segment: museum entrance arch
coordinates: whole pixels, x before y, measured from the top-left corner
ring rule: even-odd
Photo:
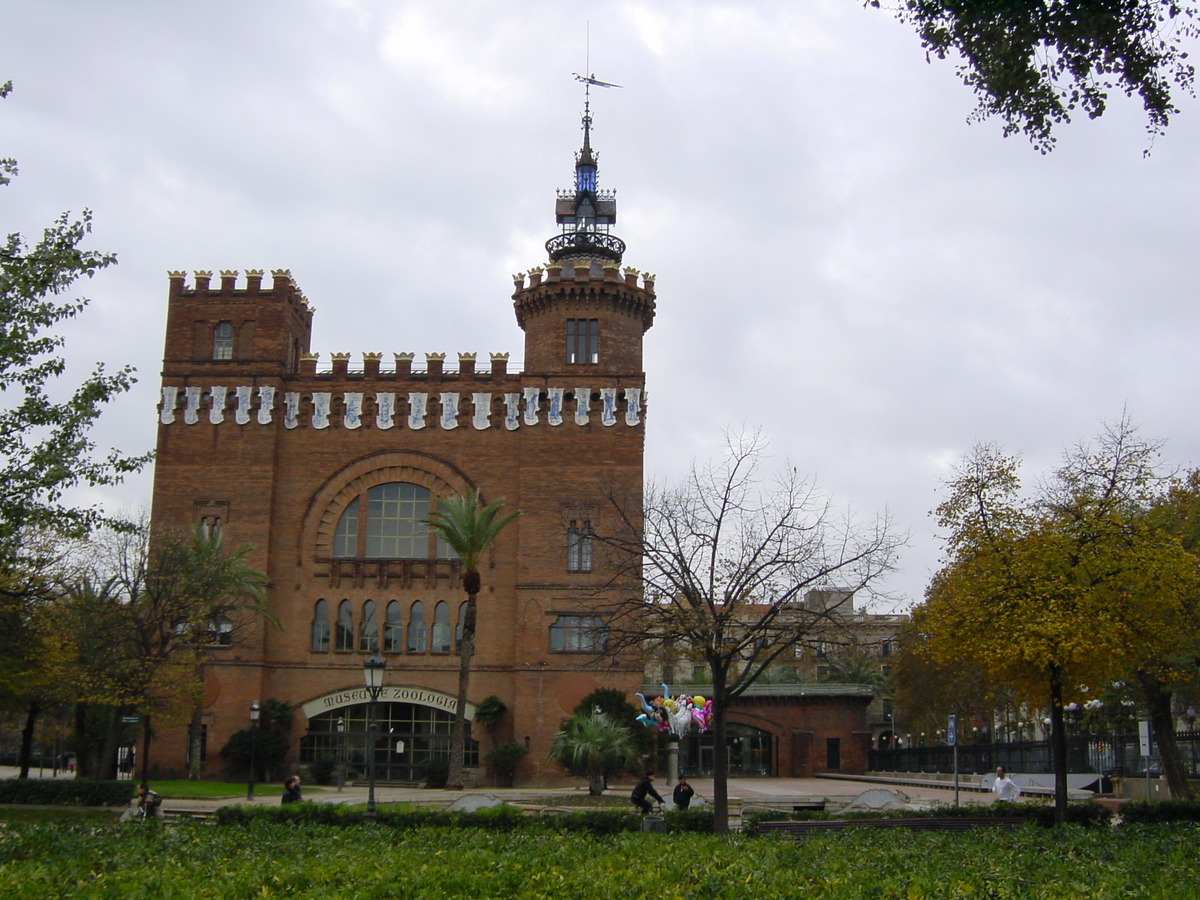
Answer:
[[[377,781],[425,782],[431,766],[449,761],[454,697],[418,688],[385,687],[377,706],[377,730],[373,748]],[[349,779],[365,777],[371,746],[369,734],[369,709],[365,688],[333,693],[302,706],[308,718],[308,729],[300,744],[300,762],[311,766],[324,761],[343,766]],[[478,741],[468,738],[465,750],[465,766],[478,767]],[[467,719],[473,719],[475,706],[468,704]]]

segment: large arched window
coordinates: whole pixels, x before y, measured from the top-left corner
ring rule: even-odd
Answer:
[[[364,652],[376,653],[378,649],[378,624],[376,618],[376,604],[369,600],[364,604],[359,629],[359,651]]]
[[[330,627],[328,603],[322,599],[315,603],[312,627],[311,650],[318,652],[327,652],[330,648]]]
[[[403,651],[402,634],[401,611],[400,603],[391,600],[386,607],[386,617],[384,629],[384,652],[399,652]]]
[[[449,615],[449,605],[444,601],[440,601],[435,605],[432,633],[432,643],[431,650],[435,653],[450,653],[451,633]]]
[[[420,600],[413,604],[410,614],[408,641],[407,648],[409,652],[425,653],[425,616],[424,605]]]
[[[354,631],[351,605],[349,600],[344,600],[339,604],[336,628],[336,636],[335,649],[339,651],[352,651],[354,647]]]
[[[334,557],[351,558],[358,556],[359,510],[359,501],[356,497],[347,506],[339,521],[334,540]]]
[[[457,554],[442,540],[433,536],[425,523],[434,504],[429,488],[406,482],[390,482],[373,486],[348,502],[338,521],[333,540],[333,557],[340,558],[398,559],[456,558]]]

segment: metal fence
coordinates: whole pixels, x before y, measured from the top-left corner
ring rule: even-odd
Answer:
[[[1083,774],[1145,774],[1147,759],[1140,755],[1138,734],[1115,734],[1101,735],[1078,733],[1068,737],[1068,772]],[[988,774],[1001,765],[1010,770],[1028,773],[1049,773],[1053,772],[1049,740],[1002,743],[971,743],[958,745],[958,771],[964,774]],[[953,748],[947,745],[875,750],[868,751],[868,768],[869,772],[949,774],[954,771]],[[1200,731],[1185,731],[1176,733],[1176,740],[1186,769],[1194,776],[1200,776],[1200,758],[1197,754]],[[1158,748],[1155,742],[1149,762],[1150,775],[1159,772]]]

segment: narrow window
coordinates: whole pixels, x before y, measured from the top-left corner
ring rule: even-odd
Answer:
[[[435,607],[432,634],[431,650],[435,653],[450,653],[451,632],[449,618],[449,605],[444,601],[439,601]]]
[[[607,632],[602,619],[598,616],[560,615],[550,627],[550,647],[551,651],[580,652],[603,650],[607,641]]]
[[[421,653],[425,652],[425,614],[423,602],[418,601],[411,607],[407,651]]]
[[[590,572],[592,568],[592,534],[589,520],[584,520],[580,522],[572,521],[568,530],[568,555],[567,568],[568,572]]]
[[[330,632],[329,611],[327,602],[323,599],[317,602],[314,608],[314,613],[312,625],[312,634],[311,649],[315,652],[327,652],[330,648]]]
[[[468,604],[467,601],[463,601],[459,606],[455,638],[455,648],[456,652],[460,652],[462,643]]]
[[[374,653],[378,651],[378,624],[376,620],[376,604],[369,600],[364,604],[359,629],[359,651]]]
[[[228,321],[221,321],[216,326],[213,333],[213,359],[220,360],[229,360],[233,358],[233,349],[234,333],[232,323]]]
[[[566,319],[566,363],[571,364],[596,364],[598,360],[598,319]]]
[[[358,556],[359,501],[357,497],[348,504],[339,521],[335,534],[333,556],[340,558],[352,558]]]
[[[354,647],[354,633],[351,604],[348,600],[343,600],[339,606],[336,627],[336,638],[335,649],[339,651],[352,651]]]
[[[401,652],[403,648],[402,637],[401,609],[399,602],[391,601],[387,606],[384,633],[384,652]]]

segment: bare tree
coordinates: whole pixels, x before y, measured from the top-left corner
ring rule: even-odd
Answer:
[[[771,664],[798,644],[814,641],[835,622],[840,608],[890,569],[904,538],[893,533],[886,515],[865,524],[835,513],[829,499],[788,464],[772,479],[763,475],[767,440],[757,432],[727,436],[724,458],[707,464],[693,463],[688,475],[676,486],[648,483],[641,503],[610,495],[617,519],[613,531],[596,535],[614,572],[608,588],[625,587],[625,598],[607,609],[608,653],[652,653],[687,647],[711,672],[712,730],[714,738],[714,802],[717,831],[726,831],[728,813],[726,715],[729,703],[748,689]],[[805,595],[818,587],[819,602],[805,602]]]

